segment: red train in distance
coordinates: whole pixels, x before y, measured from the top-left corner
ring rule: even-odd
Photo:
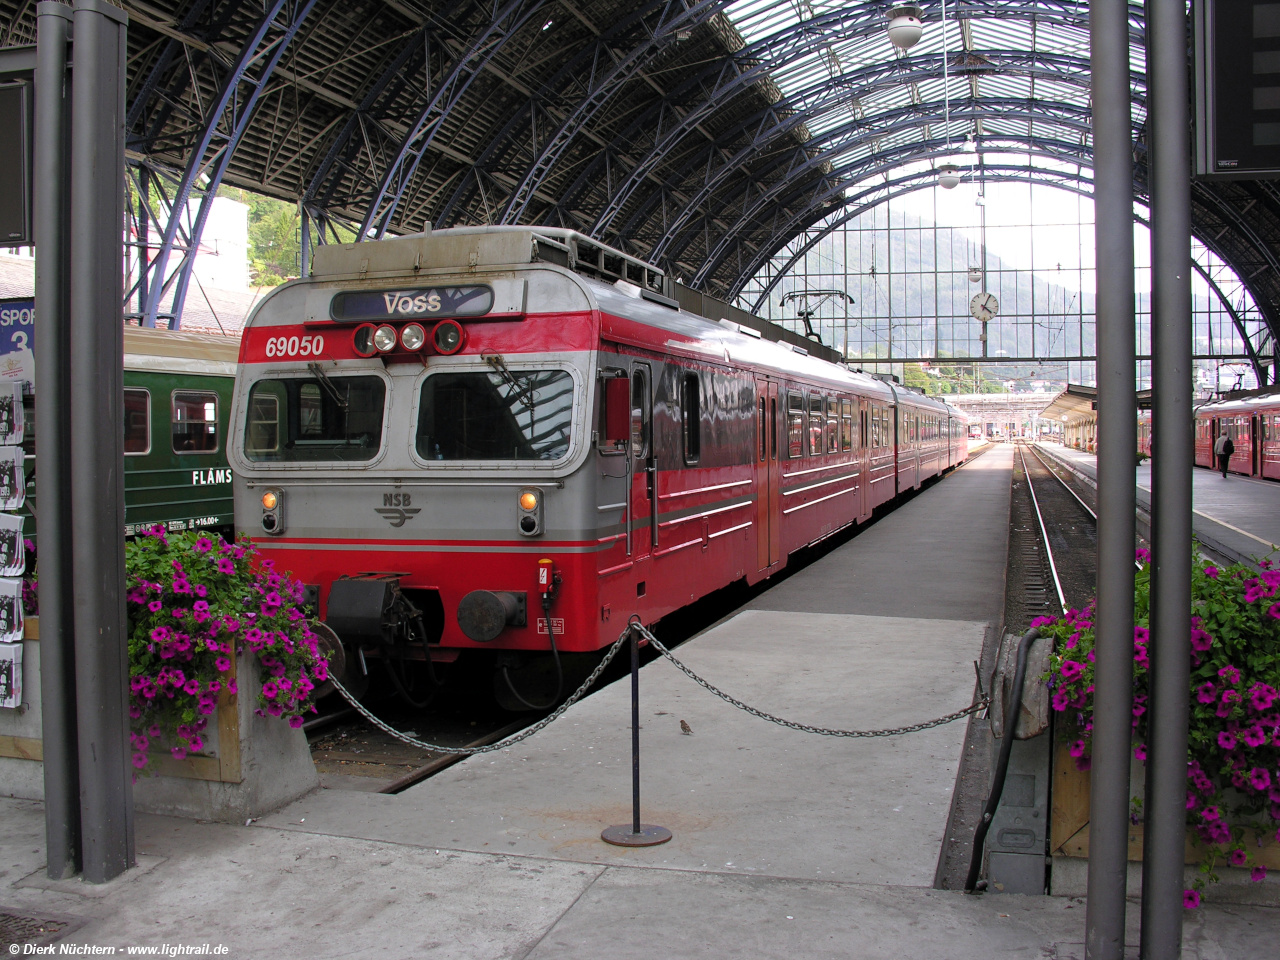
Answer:
[[[1195,461],[1197,465],[1213,468],[1217,466],[1213,454],[1214,439],[1225,429],[1234,442],[1234,450],[1229,463],[1229,472],[1253,477],[1280,480],[1280,392],[1270,392],[1246,398],[1219,401],[1199,406],[1195,412]]]
[[[647,625],[735,581],[754,583],[781,571],[795,551],[873,516],[871,512],[967,459],[966,415],[942,402],[762,338],[754,329],[681,311],[658,269],[571,231],[528,227],[452,228],[390,240],[317,248],[312,276],[278,287],[253,311],[242,339],[231,443],[237,525],[261,550],[312,588],[322,617],[341,642],[350,679],[382,660],[399,687],[410,681],[410,661],[451,662],[464,653],[489,652],[500,675],[529,692],[551,664],[609,646],[634,614]]]

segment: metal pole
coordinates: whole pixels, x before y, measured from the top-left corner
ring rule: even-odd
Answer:
[[[310,264],[312,252],[311,219],[304,203],[300,205],[301,232],[300,241],[300,277],[305,278],[310,276]]]
[[[633,835],[641,835],[640,808],[640,752],[639,729],[639,634],[633,630],[630,644],[632,708],[632,753]]]
[[[1147,31],[1148,107],[1148,181],[1151,191],[1153,450],[1153,549],[1148,763],[1146,772],[1141,951],[1143,960],[1175,960],[1181,954],[1189,695],[1193,461],[1190,177],[1185,5],[1181,0],[1150,0],[1145,5]]]
[[[1090,960],[1121,960],[1124,948],[1128,827],[1134,597],[1135,473],[1136,438],[1132,138],[1129,72],[1127,0],[1090,0],[1090,19],[1095,188],[1098,526],[1095,695],[1090,811],[1090,848],[1086,921],[1086,957]]]
[[[137,294],[137,313],[142,316],[148,298],[149,258],[149,242],[150,170],[143,164],[138,167],[138,197],[136,217],[137,227],[137,253],[139,269],[139,276]]]
[[[69,145],[66,64],[72,9],[61,3],[46,0],[37,5],[37,64],[35,78],[35,169],[34,200],[36,259],[35,389],[38,395],[35,408],[39,558],[39,598],[41,617],[40,667],[47,874],[52,879],[66,879],[79,871],[80,822],[76,703],[71,599],[70,502],[66,398],[68,389],[68,324],[69,240],[66,152]]]
[[[71,223],[72,249],[71,302],[71,478],[75,641],[84,879],[94,884],[109,881],[133,864],[133,810],[128,718],[128,665],[124,607],[122,311],[124,192],[124,95],[127,15],[104,0],[76,0],[74,13],[75,67],[72,80]]]
[[[632,781],[633,820],[631,824],[611,826],[602,831],[601,838],[608,843],[621,846],[652,846],[668,842],[672,837],[672,833],[664,827],[641,823],[639,799],[640,792],[639,735],[639,661],[640,631],[638,618],[633,618],[631,629],[631,679]]]

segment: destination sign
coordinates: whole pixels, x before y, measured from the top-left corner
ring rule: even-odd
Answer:
[[[339,293],[332,298],[330,312],[333,319],[344,321],[375,321],[379,320],[483,316],[493,307],[494,297],[492,288],[482,285],[371,291],[347,291]]]

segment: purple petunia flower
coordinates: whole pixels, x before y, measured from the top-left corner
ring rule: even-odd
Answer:
[[[171,750],[172,755],[175,759],[180,760],[185,759],[187,752],[185,748],[180,746],[174,746]]]
[[[182,688],[184,692],[190,695],[197,695],[200,691],[200,684],[198,680],[193,678],[185,683]]]
[[[1267,739],[1267,733],[1259,724],[1254,724],[1241,731],[1240,738],[1244,741],[1247,746],[1256,747],[1264,745]]]
[[[231,662],[229,658],[225,657],[218,657],[215,661],[215,666],[218,671],[223,672],[228,672],[231,668]]]
[[[1083,665],[1073,660],[1064,660],[1059,671],[1066,681],[1072,681],[1076,679],[1083,673],[1084,669]]]
[[[1147,758],[1147,754],[1146,745],[1142,743],[1138,743],[1133,749],[1134,758],[1140,761],[1145,762]]]
[[[1216,702],[1218,693],[1217,687],[1212,682],[1206,682],[1197,688],[1197,699],[1200,703],[1207,704]]]
[[[1230,863],[1234,866],[1244,866],[1247,861],[1247,853],[1242,849],[1238,848],[1231,851],[1228,857]]]
[[[135,752],[132,756],[132,765],[139,770],[146,766],[148,759],[147,755],[142,752]]]
[[[217,570],[221,573],[229,575],[236,573],[234,564],[231,560],[224,558],[219,558],[216,562]]]
[[[212,541],[206,536],[199,536],[193,545],[193,551],[201,553],[209,552],[213,546]]]
[[[1190,637],[1190,642],[1193,649],[1199,652],[1207,652],[1212,646],[1214,641],[1211,635],[1202,629],[1198,627],[1192,629]]]
[[[1255,790],[1260,791],[1267,790],[1271,783],[1270,773],[1266,769],[1259,767],[1252,768],[1248,775],[1249,782]]]
[[[161,612],[163,609],[163,602],[159,599],[150,601],[147,605],[149,611],[155,613]]]
[[[1184,908],[1189,910],[1198,908],[1200,904],[1200,896],[1198,892],[1187,888],[1184,892],[1183,902]]]
[[[1229,665],[1222,668],[1218,671],[1218,676],[1224,678],[1230,683],[1235,684],[1240,682],[1240,673],[1237,667]]]
[[[1205,567],[1204,571],[1205,575],[1213,579],[1218,579],[1219,575],[1219,571],[1217,567],[1211,565]]]
[[[289,717],[288,722],[290,727],[296,729],[302,727],[304,722],[302,716],[298,715],[296,715]]]
[[[1250,878],[1251,882],[1260,882],[1266,879],[1267,872],[1266,867],[1261,865],[1252,867]]]
[[[1224,749],[1231,750],[1237,746],[1237,740],[1233,733],[1226,731],[1219,731],[1217,738],[1218,745]]]
[[[268,699],[273,699],[278,695],[279,691],[274,681],[267,681],[262,688],[262,695]]]

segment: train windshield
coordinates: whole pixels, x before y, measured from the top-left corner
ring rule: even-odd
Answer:
[[[416,439],[417,454],[425,460],[558,460],[567,454],[570,442],[574,387],[572,375],[562,370],[510,370],[504,367],[495,372],[439,373],[428,376],[423,382]]]
[[[386,388],[382,378],[367,376],[318,378],[264,379],[254,384],[249,394],[244,452],[249,460],[261,462],[368,461],[376,455],[380,447]]]

